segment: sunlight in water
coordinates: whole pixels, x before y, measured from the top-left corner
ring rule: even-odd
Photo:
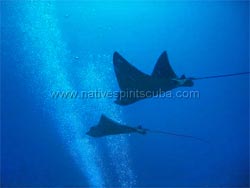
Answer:
[[[125,136],[121,136],[105,139],[109,157],[112,162],[111,169],[103,163],[97,148],[91,139],[83,136],[87,129],[84,125],[92,119],[98,119],[100,114],[104,113],[117,120],[121,120],[121,111],[118,107],[109,105],[113,102],[108,99],[87,100],[83,101],[75,100],[58,100],[52,99],[50,95],[53,91],[64,90],[70,91],[74,90],[72,81],[65,68],[65,64],[69,59],[70,55],[62,39],[60,31],[57,25],[57,21],[54,16],[55,12],[55,7],[53,3],[45,2],[30,2],[25,5],[23,10],[24,20],[21,26],[25,34],[24,43],[24,47],[29,58],[27,58],[27,65],[24,66],[33,77],[32,87],[36,89],[37,100],[41,101],[45,110],[50,113],[58,127],[58,131],[62,136],[63,141],[75,160],[77,165],[82,171],[89,181],[89,185],[98,187],[107,186],[108,180],[104,180],[107,176],[107,171],[116,172],[118,179],[119,187],[131,187],[135,185],[135,178],[130,167],[128,152],[128,143]],[[109,56],[104,56],[98,55],[98,67],[94,66],[95,62],[89,58],[89,62],[82,75],[82,80],[88,80],[88,84],[84,83],[84,90],[95,89],[90,87],[98,87],[98,89],[106,89],[111,90],[113,84],[103,75],[112,75],[112,69],[106,69],[107,63],[112,67]],[[94,113],[94,115],[83,116],[81,110],[83,105],[86,113]]]
[[[100,161],[96,157],[98,153],[95,148],[86,137],[83,138],[81,133],[84,129],[83,125],[84,121],[79,113],[76,112],[77,104],[70,101],[56,101],[49,97],[50,92],[63,88],[67,90],[72,90],[71,84],[67,77],[67,74],[63,68],[63,64],[67,59],[67,52],[61,38],[59,29],[56,26],[56,21],[53,16],[54,12],[54,8],[52,3],[44,2],[34,2],[32,3],[27,3],[24,7],[23,14],[25,17],[22,27],[23,31],[26,35],[24,42],[25,49],[29,55],[29,60],[25,68],[29,68],[33,76],[32,86],[37,90],[37,99],[43,101],[40,103],[44,103],[44,107],[51,115],[58,127],[58,131],[62,134],[62,138],[75,160],[77,165],[87,177],[91,186],[96,186],[100,187],[105,185],[103,178]]]

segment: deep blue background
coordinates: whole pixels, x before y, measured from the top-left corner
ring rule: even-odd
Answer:
[[[225,2],[164,2],[138,1],[134,3],[124,1],[116,2],[112,1],[98,2],[85,1],[79,2],[57,2],[56,4],[56,15],[63,38],[69,49],[70,53],[81,58],[87,54],[97,55],[102,54],[110,55],[110,62],[114,51],[118,51],[130,62],[144,72],[150,74],[158,57],[164,50],[168,51],[170,63],[179,76],[184,73],[188,76],[203,76],[249,71],[249,2]],[[148,99],[123,108],[123,113],[128,124],[141,124],[148,128],[183,133],[200,137],[209,140],[210,144],[206,144],[193,140],[176,137],[160,135],[149,135],[145,136],[135,135],[129,136],[131,166],[137,178],[136,186],[249,186],[249,165],[249,76],[234,77],[196,81],[193,89],[200,91],[200,99]],[[29,78],[22,76],[22,70],[19,65],[23,63],[25,55],[22,50],[21,39],[23,34],[19,28],[22,21],[19,8],[23,4],[7,1],[1,1],[1,13],[2,17],[1,30],[1,167],[1,178],[2,186],[70,186],[87,185],[87,182],[73,162],[69,154],[65,149],[59,138],[49,115],[35,102],[27,85]],[[72,74],[75,67],[73,63],[67,71]],[[84,64],[76,65],[84,68]]]

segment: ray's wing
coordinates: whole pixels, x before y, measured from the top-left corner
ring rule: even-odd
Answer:
[[[132,127],[126,126],[119,123],[110,119],[104,115],[102,115],[98,124],[98,127],[100,131],[101,132],[105,135],[121,134],[135,132],[137,131]]]
[[[113,56],[113,60],[114,68],[116,76],[120,89],[123,90],[136,89],[140,87],[150,76],[140,71],[126,60],[117,52],[115,52]]]
[[[156,64],[152,73],[153,78],[154,77],[170,79],[175,78],[177,77],[170,64],[168,58],[166,51],[164,51],[159,58]]]
[[[120,125],[121,124],[119,124],[116,122],[112,120],[106,116],[102,114],[100,119],[98,125],[99,126],[103,128],[107,128],[105,129],[116,127]]]

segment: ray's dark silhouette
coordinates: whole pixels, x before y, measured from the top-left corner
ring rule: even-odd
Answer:
[[[140,126],[134,126],[124,125],[113,120],[109,118],[104,115],[102,115],[97,125],[90,128],[90,129],[86,134],[92,137],[102,137],[115,135],[124,134],[138,133],[144,135],[148,133],[162,134],[166,135],[182,137],[195,139],[201,141],[206,142],[206,141],[200,138],[188,135],[182,134],[178,134],[176,133],[163,131],[146,129],[139,125]]]
[[[128,105],[136,102],[145,98],[149,98],[163,94],[163,93],[174,89],[180,87],[191,87],[194,85],[193,80],[197,80],[226,77],[242,75],[250,73],[248,72],[243,72],[230,74],[218,75],[202,77],[187,77],[184,75],[178,77],[170,65],[166,50],[160,56],[157,62],[151,75],[146,74],[142,72],[132,65],[117,52],[114,53],[113,58],[114,69],[119,86],[121,91],[119,93],[115,103],[119,105]]]

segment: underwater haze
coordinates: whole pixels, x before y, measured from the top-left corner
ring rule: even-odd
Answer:
[[[194,87],[177,89],[183,92],[198,91],[200,97],[164,98],[149,98],[127,106],[120,106],[114,103],[115,98],[110,97],[94,98],[56,98],[51,95],[59,91],[120,91],[113,65],[113,54],[116,50],[129,62],[144,73],[151,74],[157,59],[163,51],[167,51],[170,63],[178,76],[184,74],[188,77],[200,77],[249,71],[249,1],[144,1],[116,0],[34,1],[1,0],[1,187],[180,187],[249,187],[249,75],[214,79],[194,80]],[[182,137],[159,134],[128,134],[94,138],[84,134],[93,126],[97,124],[102,114],[118,122],[132,126],[141,125],[145,128],[195,136],[203,139],[207,142]]]

